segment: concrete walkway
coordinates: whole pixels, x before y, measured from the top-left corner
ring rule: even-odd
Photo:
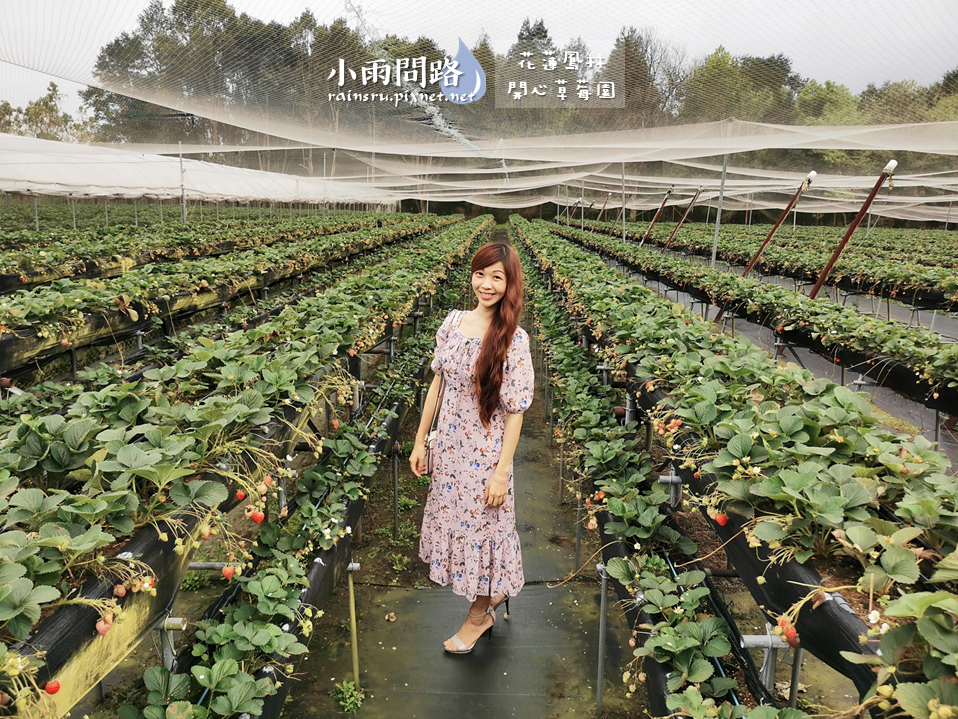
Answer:
[[[527,412],[515,460],[518,526],[521,534],[526,587],[511,603],[510,620],[504,620],[502,608],[490,640],[482,638],[471,654],[456,657],[443,651],[442,643],[460,626],[469,603],[442,586],[413,589],[363,586],[356,591],[360,617],[360,669],[366,699],[358,715],[372,718],[459,717],[466,719],[517,717],[529,718],[594,717],[600,592],[593,560],[582,575],[590,580],[549,588],[570,574],[574,560],[574,522],[568,509],[558,509],[558,449],[549,445],[542,390],[538,389],[533,407]],[[323,647],[314,645],[283,712],[289,717],[324,717],[337,714],[339,707],[327,694],[334,684],[352,678],[348,630],[342,639]],[[605,707],[627,709],[638,715],[645,702],[635,697],[626,701],[620,673],[631,657],[625,621],[610,591],[605,693]],[[327,609],[331,616],[349,619],[343,582]],[[398,617],[394,623],[384,619],[390,611]]]

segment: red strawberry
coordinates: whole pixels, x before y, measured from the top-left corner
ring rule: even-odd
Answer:
[[[127,591],[126,587],[122,584],[117,584],[114,588],[113,593],[115,597],[121,598],[125,596]]]
[[[331,421],[331,426],[333,430],[338,430],[340,425],[339,421],[335,419]]]
[[[794,625],[790,625],[784,628],[784,635],[790,642],[797,637],[797,629]]]
[[[797,634],[796,635],[788,639],[789,646],[793,648],[797,648],[800,644],[800,640]]]
[[[241,501],[245,498],[246,494],[244,490],[239,490],[235,493],[236,499]]]
[[[265,516],[264,512],[258,510],[251,513],[251,517],[254,522],[258,524],[264,520]]]
[[[232,579],[235,572],[235,567],[231,565],[227,565],[222,568],[222,573],[224,577],[228,580]]]
[[[714,516],[715,522],[721,526],[725,526],[728,521],[728,517],[726,513],[719,513]]]
[[[111,629],[112,625],[101,619],[95,624],[97,632],[102,636],[105,636]]]
[[[272,481],[272,477],[270,475],[266,475],[263,479],[263,484],[264,482],[267,486],[271,485]]]
[[[60,682],[56,680],[51,680],[46,683],[45,688],[46,692],[52,695],[57,693],[60,689]]]

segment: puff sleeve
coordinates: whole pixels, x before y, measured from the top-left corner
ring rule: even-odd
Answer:
[[[431,368],[433,372],[438,374],[442,368],[442,352],[448,341],[448,338],[454,324],[454,318],[456,315],[456,310],[451,310],[441,325],[436,335],[436,354],[431,364]]]
[[[505,363],[503,380],[500,392],[500,399],[505,408],[506,412],[512,414],[525,412],[530,406],[533,400],[534,390],[534,373],[528,334],[520,326],[514,334]]]

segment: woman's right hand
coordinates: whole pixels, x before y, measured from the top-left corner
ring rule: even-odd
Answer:
[[[410,455],[409,459],[411,471],[418,477],[421,477],[425,472],[426,467],[425,458],[425,447],[423,443],[417,441]]]

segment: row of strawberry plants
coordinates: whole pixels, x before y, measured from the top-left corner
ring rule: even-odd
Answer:
[[[8,195],[0,210],[0,230],[7,241],[38,236],[43,238],[47,233],[88,231],[108,233],[126,227],[137,230],[151,226],[172,228],[181,225],[181,198],[169,198],[162,200],[155,198],[82,198],[22,196],[18,200]],[[300,204],[232,201],[208,202],[188,200],[186,206],[186,220],[189,225],[207,227],[238,226],[255,220],[322,216],[327,214],[346,215],[362,214],[357,210],[347,210],[327,205],[326,209],[316,204]]]
[[[605,357],[642,381],[636,385],[638,399],[647,405],[673,462],[689,486],[699,491],[713,527],[757,602],[806,634],[802,645],[854,679],[867,703],[893,702],[913,713],[912,691],[935,692],[938,701],[949,703],[943,686],[954,673],[954,655],[938,630],[949,621],[946,606],[957,598],[948,588],[958,578],[957,527],[955,508],[956,478],[946,474],[949,462],[925,441],[896,436],[879,427],[866,402],[852,392],[793,367],[777,367],[765,353],[739,339],[714,334],[706,323],[623,278],[594,257],[515,217],[512,221],[568,297],[570,310],[584,320],[596,340],[608,339]],[[846,566],[859,590],[880,608],[867,618],[883,625],[867,625],[863,616],[852,621],[810,566],[812,557],[851,556],[854,566]],[[910,681],[894,686],[895,671],[908,669]],[[875,675],[860,663],[881,663],[876,687]],[[804,587],[792,586],[787,580],[802,576]],[[915,667],[914,655],[927,659]]]
[[[546,223],[553,232],[618,260],[648,276],[708,299],[712,303],[769,327],[791,341],[796,341],[839,362],[846,356],[848,365],[866,374],[888,374],[893,363],[899,363],[911,381],[901,389],[917,400],[944,408],[954,407],[958,400],[958,344],[946,342],[935,332],[865,316],[824,299],[810,300],[802,294],[752,278],[711,269],[700,264],[650,250],[622,240]]]
[[[882,227],[867,227],[864,223],[853,235],[847,250],[849,258],[866,257],[943,267],[958,267],[958,248],[954,247],[953,234],[942,230],[893,229]],[[804,226],[792,228],[786,222],[777,233],[774,243],[777,247],[809,250],[830,253],[846,230],[842,227],[826,226]],[[766,237],[772,225],[757,225],[725,224],[720,228],[719,247],[742,263],[748,261]],[[679,237],[684,237],[687,228],[690,237],[681,241],[693,246],[711,246],[714,236],[714,224],[685,223]],[[648,223],[626,223],[626,235],[642,237],[648,227]],[[604,232],[621,236],[622,223],[599,222],[596,226]],[[667,237],[675,226],[674,222],[656,224],[656,235],[663,234]],[[592,222],[584,225],[591,228]]]
[[[171,365],[203,337],[217,339],[233,331],[257,326],[307,296],[319,294],[345,279],[350,274],[354,274],[393,255],[407,243],[415,244],[415,239],[401,241],[400,247],[389,245],[345,259],[343,264],[319,269],[305,275],[302,282],[284,292],[269,295],[268,299],[251,301],[241,297],[239,301],[249,303],[233,305],[219,318],[190,325],[177,331],[176,335],[157,345],[147,346],[139,353],[122,353],[111,361],[105,361],[78,370],[73,380],[49,380],[29,387],[28,391],[0,393],[0,434],[12,426],[22,414],[38,415],[64,412],[83,393],[102,390],[108,386],[133,381],[155,365]]]
[[[621,392],[602,383],[597,375],[597,361],[575,340],[578,329],[552,293],[546,290],[530,263],[526,275],[533,299],[538,342],[545,346],[558,424],[555,432],[571,467],[578,469],[590,516],[594,513],[600,527],[607,568],[632,610],[634,659],[623,675],[630,697],[640,683],[646,683],[653,715],[664,715],[676,710],[699,719],[709,716],[744,717],[748,709],[730,702],[738,683],[725,672],[738,662],[751,666],[751,658],[736,644],[739,632],[711,610],[722,602],[705,583],[706,574],[698,569],[677,573],[667,557],[695,554],[696,545],[673,528],[667,494],[657,485],[649,483],[651,460],[639,447],[636,422],[621,423],[613,417],[621,401]],[[743,675],[754,680],[749,687],[754,695],[771,704],[772,698],[761,685],[753,665]],[[748,717],[777,716],[777,710],[766,706]]]
[[[270,426],[290,428],[289,414],[314,413],[334,388],[348,388],[334,372],[317,381],[315,375],[341,351],[353,354],[372,346],[385,329],[408,315],[417,295],[430,291],[488,221],[483,219],[457,225],[420,244],[420,248],[345,281],[319,297],[306,299],[256,329],[236,332],[219,341],[199,341],[188,355],[171,366],[148,371],[141,381],[82,395],[66,415],[43,418],[23,417],[0,444],[5,463],[4,509],[17,512],[0,542],[17,587],[17,603],[7,591],[0,608],[21,618],[18,622],[4,621],[3,631],[22,637],[27,633],[40,605],[70,590],[60,585],[58,556],[74,558],[73,568],[102,573],[125,562],[101,564],[94,553],[107,542],[141,527],[165,527],[171,516],[203,495],[214,507],[221,494],[216,483],[185,479],[211,474],[227,476],[236,491],[249,498],[248,513],[255,519],[264,517],[265,493],[256,478],[283,468],[268,446],[249,442],[249,436]],[[32,695],[24,676],[36,676],[37,668],[19,652],[8,652],[8,662],[28,663],[6,678],[19,697]],[[87,543],[95,533],[94,547],[73,553],[71,543],[81,535]],[[42,594],[23,613],[23,590]],[[176,537],[176,547],[187,547],[191,538]],[[120,609],[98,606],[102,617]],[[159,534],[175,536],[175,525]],[[30,647],[42,646],[35,636]],[[226,521],[214,511],[218,523]]]
[[[901,301],[927,307],[950,307],[958,303],[958,276],[950,249],[952,241],[945,233],[937,250],[924,245],[905,261],[895,251],[883,257],[878,244],[866,244],[855,238],[829,274],[828,284],[866,294],[893,297]],[[840,230],[834,229],[826,241],[820,242],[818,248],[812,247],[811,228],[799,228],[792,243],[781,238],[788,233],[783,229],[764,252],[758,266],[763,271],[814,282],[827,263],[842,234]],[[744,266],[752,257],[767,233],[757,228],[746,228],[736,225],[725,225],[720,231],[719,258],[734,265]],[[714,231],[707,225],[685,225],[670,245],[671,249],[704,256],[711,256]],[[626,238],[639,242],[648,226],[631,225],[626,230]],[[645,243],[662,246],[667,240],[667,227],[662,227]],[[611,235],[622,237],[621,227],[599,222],[597,229]]]
[[[348,216],[308,217],[237,223],[206,223],[199,225],[143,228],[117,227],[94,231],[20,232],[14,236],[0,234],[0,278],[0,293],[20,289],[23,285],[49,281],[59,278],[83,275],[87,277],[114,276],[141,265],[222,254],[287,241],[295,241],[403,222],[411,218],[408,214],[365,214]]]
[[[64,279],[30,291],[22,291],[0,298],[0,315],[7,332],[32,328],[40,332],[59,334],[85,314],[116,309],[116,299],[121,298],[125,306],[143,307],[146,314],[159,312],[157,301],[167,301],[180,293],[195,294],[228,285],[234,291],[258,288],[259,282],[248,279],[253,276],[259,279],[266,275],[275,278],[298,273],[341,256],[344,250],[374,246],[411,233],[427,231],[449,224],[451,218],[413,218],[397,225],[320,236],[306,241],[234,252],[225,257],[153,265],[126,274],[109,282]]]
[[[453,218],[417,218],[405,223],[382,228],[326,236],[296,244],[254,249],[224,257],[145,267],[108,282],[59,280],[37,289],[0,297],[0,342],[3,348],[0,372],[24,366],[40,356],[105,340],[116,339],[148,328],[156,319],[199,310],[229,301],[241,293],[253,296],[254,292],[355,253],[450,224]]]

